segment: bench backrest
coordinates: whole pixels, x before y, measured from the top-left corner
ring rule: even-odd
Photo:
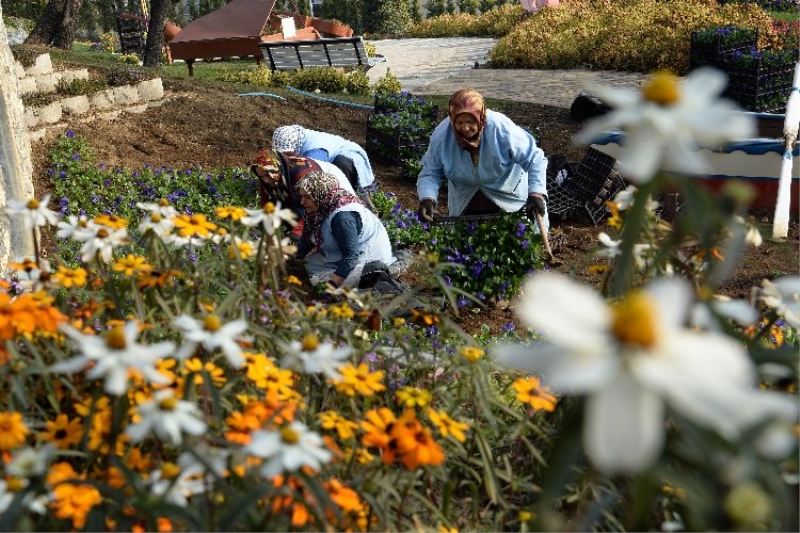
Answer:
[[[367,52],[361,36],[344,38],[323,38],[311,40],[298,40],[266,41],[258,44],[268,65],[271,70],[293,70],[314,67],[331,67],[370,66]]]

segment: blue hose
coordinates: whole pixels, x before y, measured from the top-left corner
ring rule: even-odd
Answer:
[[[252,92],[254,93],[242,93],[237,95],[240,96],[266,96],[280,99],[285,101],[286,99],[282,96],[270,93],[256,92]]]
[[[325,101],[337,104],[367,109],[373,110],[374,106],[354,103],[344,101],[336,100],[329,98],[319,96],[313,93],[306,92],[287,85],[286,88],[289,90],[296,92],[305,96],[316,98]]]

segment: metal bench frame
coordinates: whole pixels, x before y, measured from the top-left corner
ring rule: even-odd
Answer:
[[[362,66],[367,69],[386,60],[382,57],[369,58],[363,40],[361,36],[336,38],[322,38],[310,40],[285,40],[260,42],[259,46],[270,70],[294,70],[315,67],[355,67]]]

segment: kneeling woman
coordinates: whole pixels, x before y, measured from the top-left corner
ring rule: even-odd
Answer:
[[[298,255],[306,260],[306,270],[313,285],[329,282],[338,287],[357,287],[365,264],[378,260],[388,266],[397,260],[393,256],[389,237],[381,221],[360,199],[341,188],[336,178],[328,174],[312,171],[297,183],[296,189],[306,213],[303,234],[298,244]]]

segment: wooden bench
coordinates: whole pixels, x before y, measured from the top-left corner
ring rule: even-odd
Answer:
[[[294,70],[315,67],[353,67],[362,66],[367,69],[386,60],[382,57],[369,58],[361,35],[352,37],[326,38],[303,40],[290,40],[268,41],[258,43],[268,66],[271,70]]]

